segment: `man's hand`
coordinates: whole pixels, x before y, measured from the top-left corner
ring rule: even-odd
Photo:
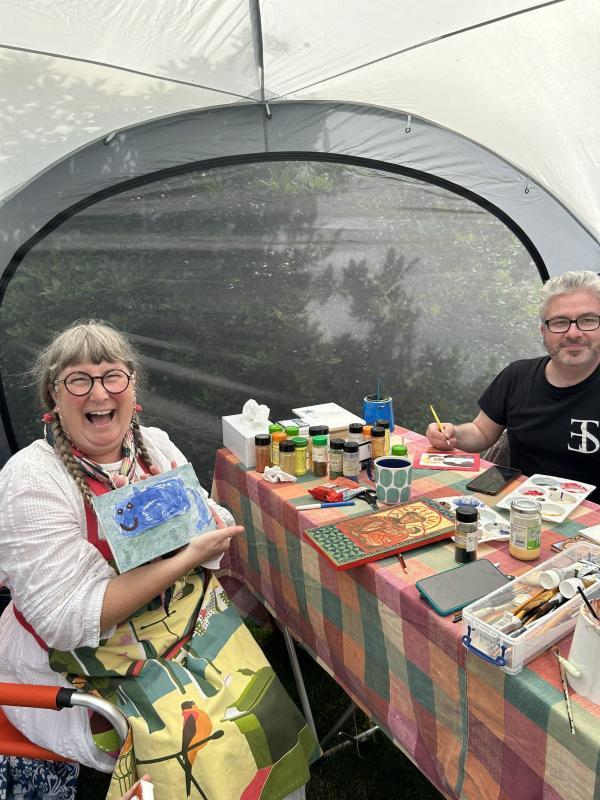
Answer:
[[[456,440],[455,427],[450,423],[442,423],[443,432],[440,431],[437,423],[431,423],[426,430],[426,435],[433,448],[441,450],[453,450],[457,447]]]
[[[442,423],[443,432],[440,432],[436,423],[432,423],[428,426],[426,434],[432,446],[438,449],[448,451],[456,448],[468,452],[480,452],[486,449],[496,442],[504,429],[504,426],[494,422],[481,410],[477,417],[471,422],[456,426],[450,423]]]

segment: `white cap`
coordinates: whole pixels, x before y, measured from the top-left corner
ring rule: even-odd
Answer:
[[[577,578],[566,578],[559,583],[559,593],[568,600],[575,596],[579,587],[584,588],[583,582]]]
[[[541,572],[539,576],[539,580],[541,585],[544,589],[552,589],[558,587],[561,582],[561,573],[553,569]]]

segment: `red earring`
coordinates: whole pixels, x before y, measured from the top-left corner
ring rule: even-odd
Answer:
[[[141,412],[143,410],[141,405],[139,403],[135,403],[134,406],[134,411],[137,413]]]
[[[49,424],[53,422],[54,416],[52,412],[46,412],[41,418],[41,419],[44,423]]]

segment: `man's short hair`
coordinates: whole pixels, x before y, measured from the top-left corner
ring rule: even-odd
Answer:
[[[600,277],[597,273],[587,270],[585,271],[569,271],[559,276],[552,278],[545,283],[540,291],[539,300],[539,312],[541,321],[544,323],[547,306],[555,296],[574,293],[580,291],[588,291],[593,293],[600,301]]]

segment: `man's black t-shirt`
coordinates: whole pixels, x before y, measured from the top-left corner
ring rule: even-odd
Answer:
[[[507,428],[512,466],[519,468],[525,476],[537,473],[555,475],[600,486],[600,366],[582,382],[568,387],[554,387],[545,378],[545,369],[550,357],[516,361],[505,368],[491,383],[478,401],[481,409],[495,422]],[[600,488],[588,498],[600,503]]]

